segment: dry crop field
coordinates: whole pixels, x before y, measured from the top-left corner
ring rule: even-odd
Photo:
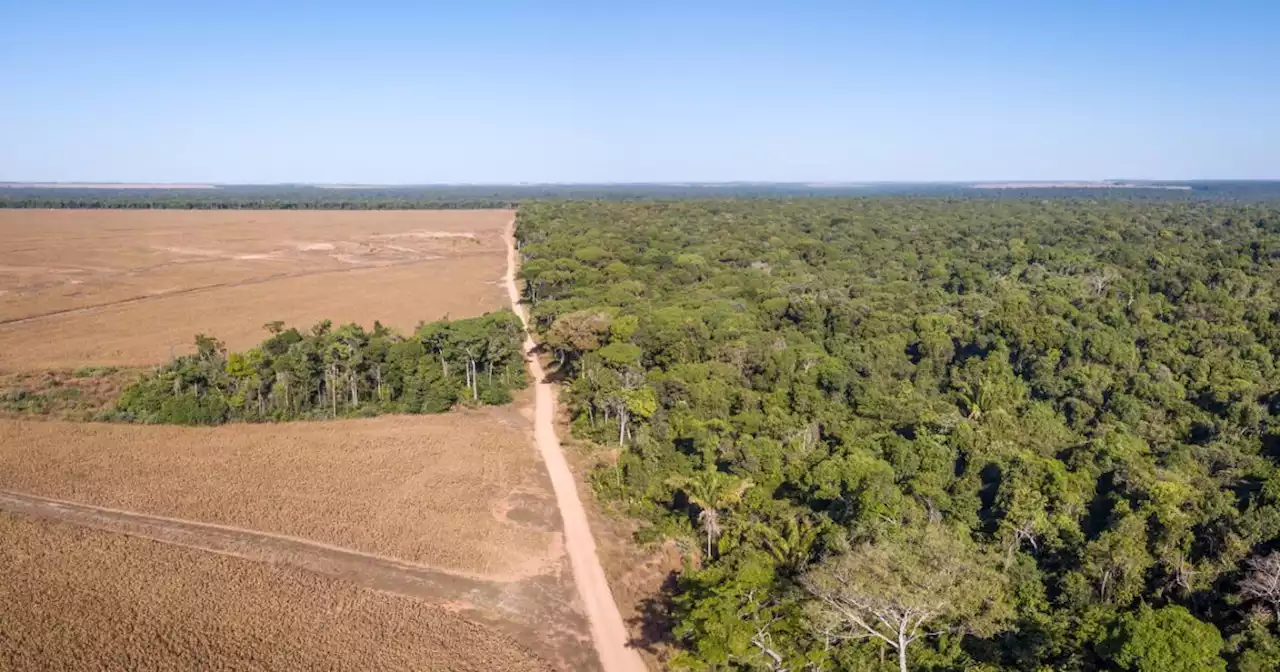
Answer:
[[[0,648],[0,670],[109,668],[116,669],[598,669],[582,607],[574,588],[554,493],[531,438],[531,390],[519,395],[513,405],[435,415],[198,428],[72,422],[52,418],[87,418],[132,375],[128,368],[98,376],[87,368],[155,365],[187,350],[195,332],[211,333],[238,349],[261,341],[268,320],[306,326],[322,318],[412,329],[420,320],[476,315],[506,307],[504,230],[512,212],[0,211],[0,391],[14,408],[0,414]],[[43,417],[19,408],[39,396]]]
[[[513,580],[559,570],[563,559],[554,496],[529,436],[530,424],[517,408],[508,406],[430,416],[387,416],[369,419],[198,428],[0,419],[0,489],[162,516],[194,520],[302,538],[490,579]]]
[[[188,211],[159,210],[0,210],[0,370],[46,369],[93,365],[150,365],[188,351],[195,332],[217,335],[234,348],[257,344],[265,335],[261,325],[274,320],[305,327],[321,319],[370,325],[375,320],[406,330],[423,320],[477,315],[507,305],[500,282],[505,268],[504,227],[514,214],[509,211]]]
[[[446,609],[283,566],[259,563],[56,522],[42,521],[0,512],[0,605],[0,670],[61,670],[324,669],[328,670],[417,669],[504,671],[549,669],[549,665],[515,640],[457,616]]]

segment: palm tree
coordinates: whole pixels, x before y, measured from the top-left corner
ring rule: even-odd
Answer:
[[[676,475],[667,481],[671,487],[684,492],[689,501],[699,507],[700,511],[697,519],[707,539],[707,556],[711,557],[712,545],[723,529],[720,524],[721,511],[731,508],[741,501],[743,495],[753,484],[749,479],[745,479],[721,472],[713,467],[709,467],[692,476]]]
[[[798,514],[781,519],[776,526],[758,522],[753,530],[760,536],[762,545],[774,559],[778,566],[789,572],[796,573],[802,571],[809,562],[812,556],[813,549],[822,531],[821,527],[814,524],[808,517]]]

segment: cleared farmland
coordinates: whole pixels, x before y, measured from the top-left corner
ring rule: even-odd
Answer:
[[[165,361],[174,353],[186,353],[197,331],[219,336],[234,348],[250,346],[263,338],[262,324],[276,319],[304,327],[322,319],[371,325],[374,320],[407,330],[421,320],[478,315],[507,305],[500,282],[505,268],[504,225],[513,217],[511,211],[195,211],[13,210],[0,214],[0,370],[50,369],[88,365],[147,365]]]
[[[206,669],[348,670],[365,669],[533,670],[550,669],[548,662],[507,636],[435,606],[281,566],[263,564],[57,523],[33,520],[0,512],[0,575],[0,670],[96,669],[167,670]]]
[[[350,212],[0,211],[0,576],[0,670],[113,668],[144,669],[599,669],[574,582],[552,486],[531,439],[532,389],[507,406],[434,415],[199,428],[64,422],[91,417],[142,367],[188,351],[194,333],[210,333],[239,349],[263,340],[262,324],[279,319],[304,328],[322,318],[411,329],[421,320],[479,315],[505,306],[507,212]]]
[[[0,420],[0,488],[96,505],[295,536],[472,575],[505,580],[557,571],[563,560],[562,537],[549,483],[529,438],[529,422],[515,405],[431,416],[398,416],[359,420],[197,428]]]

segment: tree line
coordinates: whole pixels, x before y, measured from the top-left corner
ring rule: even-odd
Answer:
[[[542,203],[521,205],[517,221],[525,297],[543,345],[555,362],[576,434],[612,452],[612,461],[591,476],[600,497],[644,522],[639,540],[675,539],[691,561],[661,605],[675,649],[669,665],[693,670],[1280,670],[1280,209],[1276,205],[1186,201],[867,198],[654,203]]]
[[[271,335],[258,346],[239,352],[229,352],[221,341],[203,334],[195,336],[195,351],[147,373],[126,388],[105,419],[134,422],[212,425],[236,421],[251,422],[377,415],[381,413],[439,413],[461,404],[502,404],[511,401],[513,390],[526,386],[522,348],[523,330],[519,317],[508,310],[476,318],[423,323],[407,338],[377,322],[370,332],[355,323],[335,327],[327,319],[304,331],[274,321],[264,326]]]
[[[1255,202],[1280,200],[1280,182],[1252,181],[1196,181],[1179,183],[1191,188],[1177,192],[1163,189],[1036,188],[974,189],[971,185],[958,183],[819,185],[795,183],[477,185],[351,186],[338,188],[296,184],[262,185],[219,185],[209,188],[89,187],[69,185],[62,187],[0,184],[0,208],[243,209],[350,210],[511,208],[523,203],[572,200],[620,201],[654,201],[736,199],[786,199],[864,196],[889,197],[907,196],[949,199],[1017,200],[1034,199],[1092,199],[1104,201],[1203,200]]]

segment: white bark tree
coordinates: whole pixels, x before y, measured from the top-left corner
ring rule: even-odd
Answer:
[[[808,616],[816,634],[833,645],[845,641],[874,639],[895,651],[901,672],[908,672],[908,650],[914,642],[950,631],[969,631],[987,635],[999,631],[1012,612],[1007,599],[1005,575],[992,568],[997,564],[975,549],[958,534],[937,524],[897,540],[862,545],[843,555],[831,558],[803,576],[800,583],[815,599]]]
[[[1267,603],[1272,609],[1278,623],[1280,623],[1280,550],[1267,555],[1251,558],[1246,561],[1248,570],[1245,576],[1239,583],[1240,592],[1243,597]]]

